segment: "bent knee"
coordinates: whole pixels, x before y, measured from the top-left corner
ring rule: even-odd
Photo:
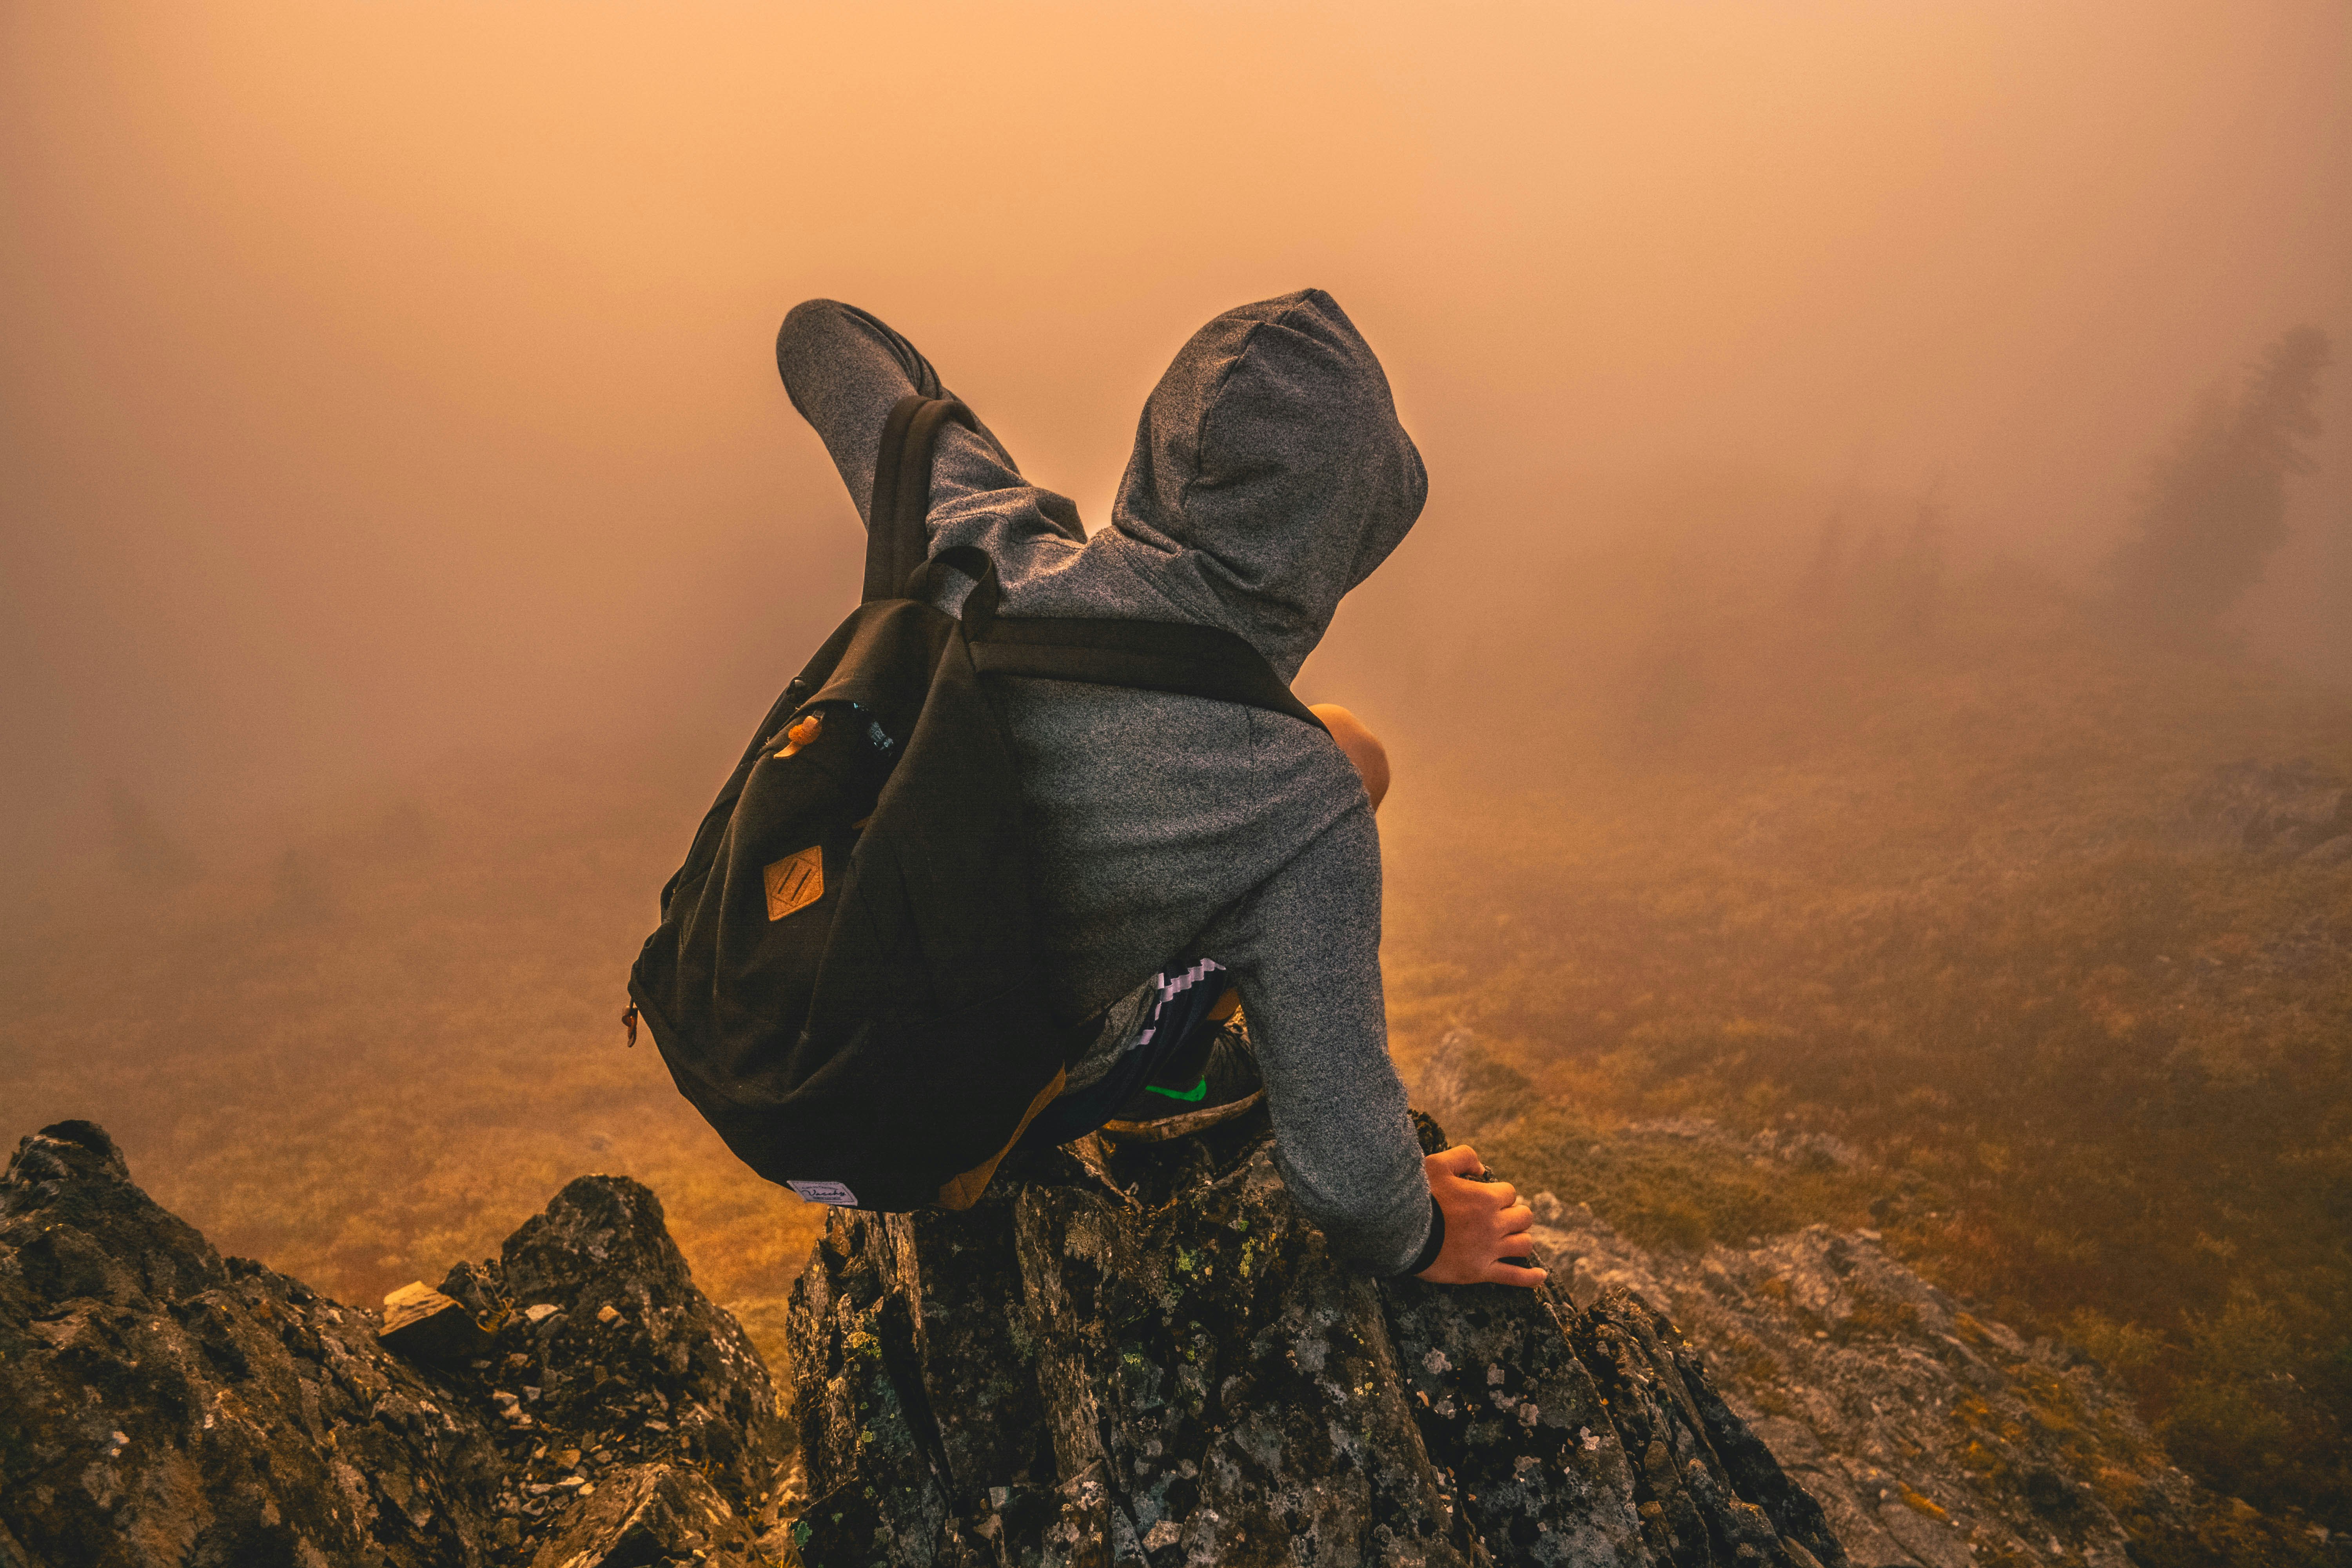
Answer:
[[[1374,810],[1378,809],[1390,785],[1391,769],[1386,751],[1380,740],[1347,708],[1335,704],[1317,704],[1311,708],[1359,773]]]

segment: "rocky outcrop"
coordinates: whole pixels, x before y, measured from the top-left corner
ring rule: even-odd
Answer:
[[[1538,1242],[1580,1300],[1619,1289],[1659,1311],[1671,1310],[1717,1374],[1727,1403],[1821,1504],[1857,1564],[1953,1568],[1983,1562],[2126,1563],[2136,1537],[2188,1533],[2194,1487],[2166,1462],[2125,1401],[2081,1354],[2048,1340],[2031,1344],[2000,1322],[1976,1318],[1882,1251],[1876,1233],[1815,1226],[1745,1248],[1713,1246],[1699,1253],[1648,1252],[1625,1242],[1587,1205],[1537,1194]]]
[[[2242,762],[2214,769],[2184,803],[2179,822],[2179,836],[2191,845],[2280,859],[2298,859],[2311,865],[2331,865],[2352,859],[2352,784],[2307,759],[2278,763]]]
[[[215,1248],[142,1193],[102,1130],[68,1121],[24,1139],[0,1184],[0,1565],[92,1568],[151,1563],[651,1568],[656,1564],[1349,1563],[1843,1564],[1821,1511],[1731,1412],[1673,1327],[1622,1291],[1578,1311],[1548,1292],[1376,1283],[1336,1267],[1286,1205],[1261,1119],[1128,1159],[1085,1145],[1027,1162],[969,1215],[839,1215],[794,1293],[796,1456],[767,1371],[736,1323],[696,1289],[650,1191],[622,1177],[579,1178],[487,1259],[397,1293],[389,1321]]]
[[[809,1495],[790,1532],[809,1568],[853,1564],[1825,1564],[1846,1561],[1820,1510],[1730,1410],[1693,1351],[1661,1315],[1620,1291],[1577,1309],[1550,1290],[1375,1281],[1339,1266],[1287,1205],[1262,1111],[1200,1137],[1121,1150],[1091,1140],[1008,1165],[981,1205],[965,1214],[836,1215],[793,1296],[793,1401]]]
[[[2352,1563],[2342,1536],[2251,1527],[2252,1510],[2200,1487],[2172,1463],[2099,1365],[2080,1350],[2048,1338],[2030,1340],[1933,1286],[1884,1250],[1878,1231],[1816,1226],[1735,1246],[1645,1248],[1624,1238],[1589,1204],[1537,1192],[1535,1237],[1557,1288],[1580,1309],[1603,1310],[1620,1299],[1675,1321],[1734,1416],[1824,1510],[1830,1525],[1859,1568],[1950,1568],[2075,1564],[2179,1568],[2225,1562]],[[1770,1131],[1741,1138],[1701,1118],[1622,1127],[1612,1138],[1745,1165],[1856,1169],[1861,1152],[1834,1138]],[[1422,1082],[1464,1107],[1510,1107],[1522,1077],[1457,1030],[1434,1052]],[[1501,1110],[1469,1125],[1483,1135],[1507,1130]]]
[[[769,1375],[738,1326],[694,1287],[652,1192],[624,1177],[581,1177],[506,1242],[499,1259],[459,1265],[441,1285],[489,1334],[487,1351],[452,1364],[411,1361],[379,1345],[380,1315],[334,1302],[251,1260],[221,1258],[198,1232],[149,1200],[102,1130],[67,1121],[24,1139],[0,1183],[0,1563],[8,1568],[96,1568],[166,1563],[244,1568],[369,1563],[429,1568],[531,1563],[540,1568],[646,1568],[661,1563],[757,1563],[753,1514],[772,1504],[787,1448]]]

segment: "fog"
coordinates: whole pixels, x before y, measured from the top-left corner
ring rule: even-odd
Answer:
[[[1495,615],[1577,616],[1576,563],[1645,538],[1716,554],[1799,538],[1854,497],[1939,507],[1963,560],[2015,556],[2084,583],[2120,536],[2135,484],[2199,395],[2297,321],[2352,339],[2352,18],[2339,0],[2187,4],[1303,5],[259,4],[222,1],[0,9],[0,308],[6,321],[0,440],[0,658],[6,672],[0,850],[12,894],[70,871],[97,846],[152,829],[214,858],[302,832],[349,799],[394,796],[458,755],[559,740],[583,770],[666,749],[707,773],[856,590],[858,538],[838,482],[776,384],[770,341],[785,308],[813,294],[855,300],[908,332],[1038,477],[1102,520],[1143,393],[1182,338],[1221,307],[1309,284],[1331,289],[1382,355],[1433,479],[1417,532],[1348,608],[1300,686],[1401,727],[1421,700],[1510,689],[1519,671]],[[2339,366],[2322,410],[2321,468],[2291,490],[2294,538],[2244,616],[2253,651],[2336,679],[2352,673],[2352,413]]]
[[[1477,1143],[1516,1184],[1581,1201],[1643,1246],[1693,1248],[1821,1225],[1868,1230],[1943,1290],[2104,1363],[2231,1531],[2352,1530],[2352,1268],[2341,1243],[2352,1195],[2352,8],[2342,0],[1540,0],[935,5],[623,0],[19,0],[0,4],[0,1089],[11,1138],[68,1116],[102,1121],[146,1190],[218,1244],[355,1304],[481,1256],[583,1170],[646,1181],[701,1284],[780,1359],[791,1288],[826,1214],[745,1171],[618,1022],[656,891],[751,726],[858,593],[863,540],[829,461],[777,384],[772,334],[802,298],[849,300],[908,332],[1039,479],[1103,522],[1146,392],[1186,336],[1223,308],[1311,285],[1334,293],[1382,358],[1432,482],[1416,531],[1346,605],[1297,688],[1366,718],[1397,765],[1383,808],[1383,1002],[1403,1077],[1464,1030],[1528,1087]],[[1828,1138],[1855,1163],[1806,1174],[1748,1158],[1763,1135]]]

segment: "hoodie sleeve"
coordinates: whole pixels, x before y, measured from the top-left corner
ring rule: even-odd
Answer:
[[[1340,817],[1205,935],[1202,949],[1234,972],[1266,1089],[1279,1170],[1292,1199],[1340,1254],[1376,1274],[1399,1274],[1419,1264],[1433,1226],[1433,1206],[1402,1084],[1388,1054],[1379,951],[1381,868],[1377,830],[1367,801]]]

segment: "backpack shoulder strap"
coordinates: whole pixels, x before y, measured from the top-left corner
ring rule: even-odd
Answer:
[[[936,585],[931,574],[949,567],[973,581],[960,615],[973,667],[980,674],[1069,680],[1202,697],[1282,713],[1323,730],[1323,722],[1292,693],[1253,644],[1229,630],[1197,624],[1077,617],[1015,618],[996,614],[1002,593],[994,562],[974,546],[957,546],[942,552],[908,581],[908,593],[929,599]]]
[[[902,597],[910,574],[924,563],[929,553],[928,517],[932,451],[940,425],[950,421],[976,428],[975,418],[961,402],[910,395],[897,403],[887,418],[879,443],[868,518],[868,536],[862,598],[865,603]]]
[[[975,668],[983,674],[1071,680],[1209,698],[1286,714],[1322,729],[1322,721],[1289,690],[1251,643],[1228,630],[1201,625],[1084,618],[998,618],[969,644]]]
[[[958,546],[929,558],[928,514],[932,448],[941,426],[950,420],[972,427],[975,419],[960,402],[911,395],[898,401],[888,416],[880,440],[869,517],[864,600],[933,597],[930,567],[950,566],[975,582],[961,615],[976,671],[982,673],[1129,687],[1233,702],[1287,715],[1321,729],[1324,724],[1293,694],[1255,647],[1234,632],[1196,624],[1069,617],[1019,619],[995,616],[1001,592],[993,560],[974,546]]]

